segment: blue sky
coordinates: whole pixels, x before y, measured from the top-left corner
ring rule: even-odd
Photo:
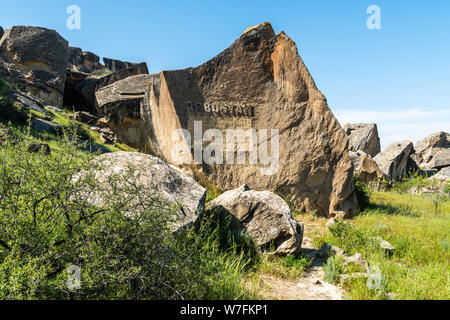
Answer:
[[[285,31],[297,44],[299,52],[313,76],[319,88],[327,97],[329,105],[342,125],[347,122],[374,122],[378,124],[383,146],[395,140],[407,139],[416,141],[436,131],[450,131],[450,0],[422,0],[379,0],[325,0],[269,1],[263,0],[193,1],[166,1],[132,0],[125,1],[83,0],[19,0],[9,1],[3,0],[0,13],[0,25],[7,28],[13,25],[36,25],[55,29],[73,45],[106,57],[138,62],[146,60],[152,73],[163,70],[184,68],[201,64],[228,47],[246,28],[264,21],[271,22],[276,32]],[[81,9],[81,30],[69,30],[66,26],[67,15],[66,10],[69,5],[78,5]],[[369,30],[365,25],[369,15],[365,12],[369,5],[378,5],[381,10],[381,30]]]

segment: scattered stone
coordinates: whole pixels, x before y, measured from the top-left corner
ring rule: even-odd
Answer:
[[[194,224],[198,219],[204,210],[207,191],[194,180],[175,167],[167,164],[158,158],[153,156],[135,152],[114,152],[116,153],[105,154],[94,159],[95,163],[100,164],[101,168],[94,173],[99,184],[104,184],[111,175],[123,173],[125,174],[130,166],[135,169],[136,184],[153,193],[166,203],[168,207],[177,204],[181,206],[176,213],[176,221],[172,226],[173,231],[177,230],[181,227]],[[91,203],[101,206],[105,201],[107,194],[94,194],[88,199]],[[134,216],[137,212],[129,212],[130,216]]]
[[[82,111],[78,111],[71,115],[70,114],[70,119],[83,123],[90,125],[95,124],[96,124],[99,118],[93,115],[88,112]]]
[[[49,104],[61,107],[63,100],[65,79],[68,62],[68,42],[64,39],[55,31],[39,27],[19,26],[14,26],[7,30],[1,39],[0,44],[0,77],[19,88],[21,91],[29,93],[39,99],[42,99],[45,104]]]
[[[42,144],[39,143],[35,144],[31,144],[28,149],[28,152],[31,153],[36,153],[43,152],[44,155],[50,155],[51,151],[51,149],[49,145],[47,144]]]
[[[46,132],[55,134],[59,134],[62,132],[63,126],[50,121],[45,120],[41,119],[33,118],[31,120],[31,125],[32,129],[33,129],[40,132]]]
[[[398,181],[402,177],[406,176],[409,172],[407,164],[410,157],[414,152],[413,145],[411,141],[401,141],[399,142],[395,142],[391,144],[384,150],[372,159],[376,162],[376,163],[383,174],[384,174],[394,181]]]
[[[310,74],[298,53],[295,43],[283,32],[275,34],[270,23],[263,23],[245,31],[230,47],[211,60],[195,68],[172,71],[164,71],[151,77],[151,82],[146,93],[141,116],[144,120],[148,145],[139,148],[162,157],[165,161],[179,165],[191,171],[195,176],[216,184],[223,190],[229,190],[246,183],[256,190],[267,190],[291,197],[291,201],[300,211],[315,212],[323,216],[350,217],[358,213],[358,206],[352,183],[353,167],[346,148],[348,138],[328,106],[325,97],[317,88]],[[261,136],[261,130],[267,130],[268,137],[259,145],[259,149],[274,147],[273,157],[264,163],[251,164],[247,156],[244,164],[228,163],[220,164],[194,160],[193,142],[195,121],[202,121],[201,133],[212,128],[218,128],[223,135],[226,129],[253,129]],[[187,129],[191,138],[171,139],[181,129]],[[114,129],[121,141],[123,134]],[[277,133],[278,129],[279,148],[276,148]],[[182,150],[183,155],[177,154],[174,150]]]
[[[342,255],[344,259],[344,260],[347,264],[351,264],[351,263],[359,265],[365,268],[366,269],[368,269],[369,265],[368,263],[360,253],[357,253],[352,256],[344,255]]]
[[[97,125],[100,127],[104,128],[108,128],[108,120],[105,118],[101,118],[97,121]]]
[[[103,143],[112,145],[118,142],[117,136],[115,134],[111,129],[107,128],[102,128],[99,130],[100,136],[100,138]]]
[[[63,112],[62,109],[54,106],[45,106],[45,108],[48,112],[49,111],[56,113],[61,113]]]
[[[386,254],[391,255],[394,253],[395,249],[395,247],[385,240],[380,237],[372,237],[371,239],[375,241]]]
[[[373,157],[381,152],[380,138],[379,140],[377,125],[372,123],[373,124],[369,124],[361,123],[359,124],[347,124],[343,127],[349,139],[349,149],[352,151],[361,151]]]
[[[257,191],[251,190],[245,185],[237,189],[226,192],[208,204],[208,210],[224,210],[234,218],[230,227],[237,230],[245,230],[249,235],[257,247],[264,251],[274,250],[273,252],[279,254],[296,254],[301,248],[304,228],[303,224],[298,222],[293,219],[290,209],[286,202],[280,197],[269,191]]]

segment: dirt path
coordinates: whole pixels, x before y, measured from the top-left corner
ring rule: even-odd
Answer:
[[[290,300],[341,300],[345,299],[345,293],[343,289],[335,285],[329,283],[324,280],[324,274],[322,268],[326,261],[319,257],[314,260],[312,265],[304,276],[298,279],[292,280],[288,280],[267,274],[262,274],[260,277],[267,299]],[[302,245],[302,250],[309,255],[313,255],[318,252],[313,247],[311,239],[306,236],[318,228],[318,225],[310,224],[307,228],[305,223],[305,236]]]

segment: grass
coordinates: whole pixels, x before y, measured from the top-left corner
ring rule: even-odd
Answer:
[[[386,293],[390,293],[398,299],[423,299],[427,300],[438,299],[450,300],[450,202],[448,198],[440,202],[437,216],[434,206],[429,196],[401,194],[394,192],[371,192],[369,207],[351,221],[354,226],[342,232],[327,233],[315,239],[317,243],[327,243],[339,246],[351,254],[358,252],[364,255],[370,265],[378,267],[381,271],[383,281],[382,290],[369,289],[365,278],[352,279],[342,283],[352,299],[386,299]],[[379,236],[391,243],[396,249],[393,255],[389,257],[370,239],[375,236]],[[348,266],[340,271],[346,273],[358,272],[358,270],[350,270]]]

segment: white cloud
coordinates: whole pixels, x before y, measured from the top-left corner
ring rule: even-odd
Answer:
[[[440,109],[442,110],[424,110],[420,108],[390,111],[376,111],[357,109],[342,109],[333,111],[336,117],[342,126],[348,123],[377,123],[382,146],[382,148],[395,141],[404,140],[410,140],[416,142],[433,133],[440,131],[450,132],[450,110]]]

